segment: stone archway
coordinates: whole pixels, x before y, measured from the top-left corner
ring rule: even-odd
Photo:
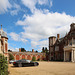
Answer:
[[[28,55],[27,58],[29,60],[31,60],[31,55]]]
[[[22,55],[22,59],[25,59],[25,55]]]
[[[37,60],[40,59],[40,55],[38,55],[37,58]]]
[[[16,60],[20,60],[20,59],[19,55],[16,55]]]

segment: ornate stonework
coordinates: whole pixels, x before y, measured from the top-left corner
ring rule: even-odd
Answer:
[[[1,24],[0,36],[0,53],[4,55],[6,58],[7,56],[7,61],[8,59],[8,39],[7,34],[3,31],[2,26]]]

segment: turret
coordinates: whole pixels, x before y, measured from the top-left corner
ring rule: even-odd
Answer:
[[[49,38],[49,46],[50,46],[54,45],[56,41],[56,37],[54,36],[50,37]]]
[[[70,29],[71,31],[75,29],[75,23],[73,23],[70,25]]]
[[[4,32],[2,28],[2,24],[1,23],[0,35],[0,50],[2,53],[3,54],[4,54],[5,58],[6,56],[8,61],[8,38],[6,32]]]

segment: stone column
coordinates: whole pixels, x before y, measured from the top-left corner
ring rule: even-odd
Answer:
[[[74,53],[72,49],[71,57],[71,61],[74,62],[74,57],[73,59]]]
[[[64,50],[64,63],[66,60],[66,52]]]
[[[74,51],[74,63],[75,61],[75,49]]]

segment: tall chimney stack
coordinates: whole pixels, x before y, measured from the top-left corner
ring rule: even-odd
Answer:
[[[34,49],[32,49],[32,52],[34,52]]]
[[[57,34],[57,38],[59,41],[60,35],[60,34]]]
[[[19,48],[19,52],[21,52],[21,48]]]

